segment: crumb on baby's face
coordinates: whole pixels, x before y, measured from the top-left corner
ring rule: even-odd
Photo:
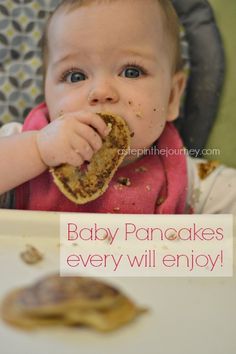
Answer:
[[[92,112],[109,111],[124,117],[133,133],[131,149],[138,149],[147,148],[156,141],[163,131],[166,122],[174,120],[178,114],[179,102],[184,84],[184,77],[182,73],[172,74],[172,60],[165,41],[171,40],[165,34],[163,23],[163,15],[158,3],[153,0],[141,0],[137,1],[127,0],[128,1],[119,0],[112,2],[97,2],[68,11],[64,9],[53,16],[48,29],[48,59],[45,82],[45,95],[51,121],[56,119],[61,111],[68,113],[82,110]]]

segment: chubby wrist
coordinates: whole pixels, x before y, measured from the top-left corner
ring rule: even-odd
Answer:
[[[44,158],[43,157],[40,146],[38,140],[39,142],[39,132],[41,131],[36,131],[34,135],[33,134],[34,142],[35,150],[38,157],[38,159],[40,162],[42,166],[45,170],[49,168],[51,166],[48,166]]]

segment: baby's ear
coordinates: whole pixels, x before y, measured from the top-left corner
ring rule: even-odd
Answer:
[[[181,97],[184,91],[186,84],[186,74],[182,71],[180,71],[175,74],[174,75],[172,79],[172,85],[169,98],[169,102],[167,112],[167,121],[174,121],[179,115],[180,105],[181,101]]]

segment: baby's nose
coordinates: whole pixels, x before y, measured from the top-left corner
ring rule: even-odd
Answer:
[[[118,95],[117,91],[113,88],[107,87],[96,87],[91,90],[88,96],[88,100],[90,105],[102,104],[109,103],[116,103],[118,100]]]

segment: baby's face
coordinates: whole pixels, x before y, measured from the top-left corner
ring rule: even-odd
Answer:
[[[109,3],[97,3],[79,8],[69,12],[61,11],[54,16],[50,25],[48,33],[49,43],[49,56],[45,84],[45,94],[51,120],[55,119],[62,113],[81,111],[100,112],[105,111],[112,112],[121,116],[126,120],[133,134],[131,148],[136,149],[149,147],[161,134],[167,121],[173,120],[177,113],[181,86],[171,72],[172,62],[165,42],[169,39],[164,33],[161,10],[156,2],[151,0],[139,1],[127,1],[122,0]]]

